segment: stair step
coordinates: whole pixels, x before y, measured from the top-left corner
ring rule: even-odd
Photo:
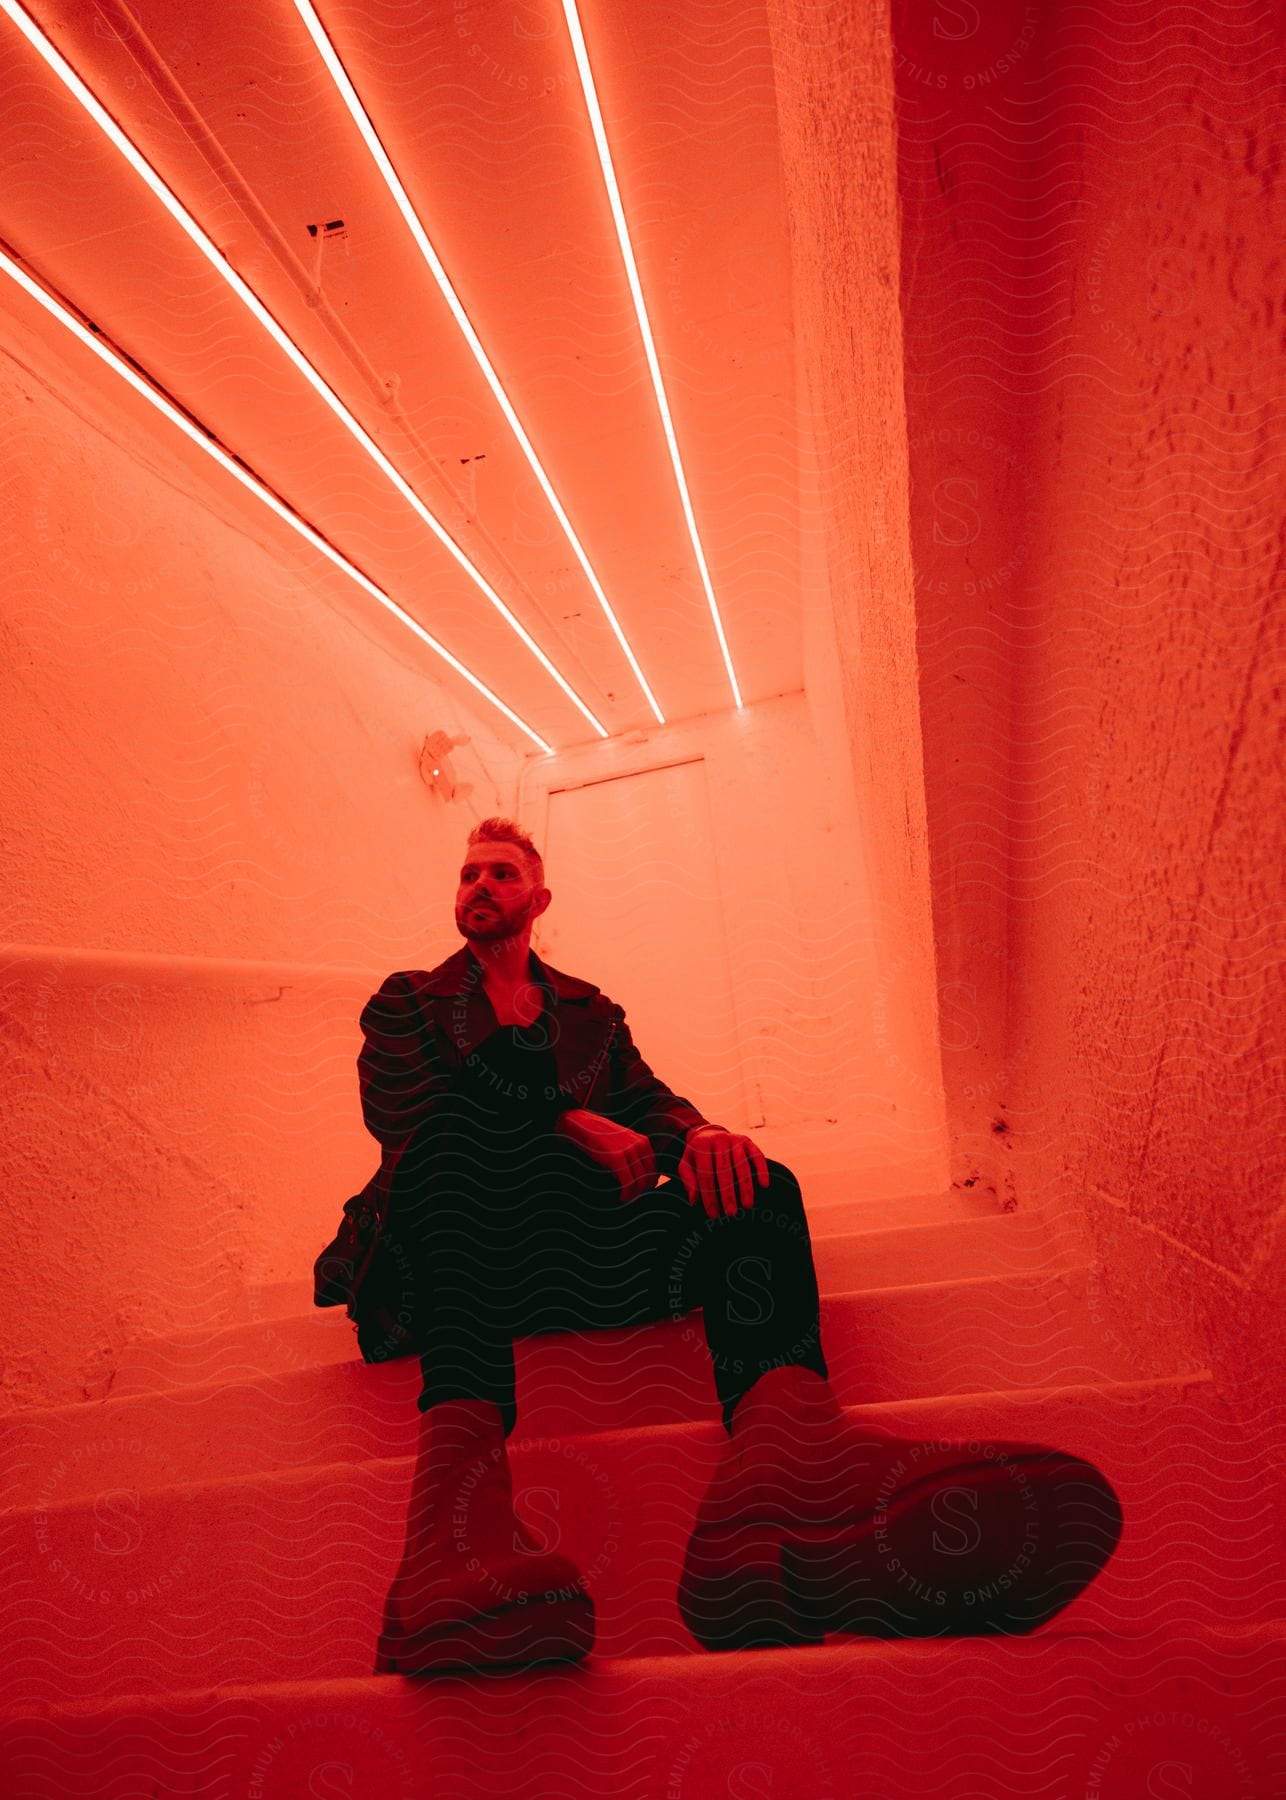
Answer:
[[[821,1294],[846,1292],[999,1274],[1046,1271],[1058,1265],[1049,1248],[1044,1221],[1030,1215],[998,1213],[948,1222],[902,1220],[895,1201],[880,1207],[808,1207],[810,1233]],[[292,1280],[257,1286],[247,1293],[245,1317],[238,1324],[266,1324],[313,1311],[311,1272]],[[157,1355],[164,1343],[195,1352],[218,1337],[220,1329],[208,1326],[140,1340],[130,1351],[147,1350]],[[863,1223],[860,1212],[871,1214]]]
[[[711,1795],[770,1795],[776,1800],[960,1800],[966,1796],[1024,1794],[1062,1800],[1132,1800],[1149,1793],[1269,1800],[1286,1789],[1286,1646],[1279,1632],[1206,1633],[1161,1638],[1089,1634],[885,1644],[838,1638],[816,1648],[620,1661],[592,1657],[582,1665],[414,1681],[391,1677],[232,1687],[57,1707],[0,1721],[0,1777],[15,1800],[136,1800],[142,1793],[224,1800],[292,1800],[311,1795],[537,1800],[570,1793],[587,1800],[702,1800]]]
[[[12,1413],[0,1423],[0,1450],[28,1494],[65,1499],[100,1491],[123,1456],[133,1488],[152,1487],[346,1458],[356,1461],[407,1454],[414,1445],[421,1377],[416,1357],[372,1366],[358,1362],[352,1328],[339,1312],[263,1324],[248,1348],[233,1327],[217,1378],[189,1385],[164,1385],[164,1369],[122,1371],[121,1383],[139,1390],[65,1408]],[[822,1341],[835,1391],[845,1404],[1129,1379],[1118,1350],[1096,1339],[1078,1271],[1000,1276],[831,1296],[822,1305]],[[717,1398],[699,1314],[622,1329],[521,1338],[515,1346],[520,1429],[528,1435],[562,1435],[717,1418]]]
[[[400,1554],[413,1459],[403,1457],[141,1491],[121,1466],[97,1492],[70,1502],[47,1498],[5,1516],[8,1570],[0,1619],[9,1650],[6,1694],[52,1699],[221,1681],[310,1680],[367,1674],[385,1593]],[[1168,1630],[1272,1619],[1282,1613],[1286,1585],[1275,1547],[1271,1499],[1255,1459],[1208,1381],[1177,1381],[976,1396],[853,1410],[911,1438],[1048,1444],[1087,1457],[1113,1481],[1126,1517],[1122,1541],[1109,1566],[1047,1630]],[[699,1650],[676,1612],[675,1585],[695,1511],[725,1439],[718,1424],[672,1425],[588,1436],[532,1437],[517,1430],[509,1442],[516,1506],[540,1543],[574,1558],[596,1598],[598,1653],[605,1657],[687,1655]]]

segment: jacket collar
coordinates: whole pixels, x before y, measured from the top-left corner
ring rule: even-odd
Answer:
[[[432,995],[452,996],[472,992],[480,981],[481,966],[469,945],[465,944],[462,948],[425,975],[422,991]],[[532,979],[547,989],[556,1001],[584,1002],[601,991],[596,985],[559,971],[546,963],[532,949],[529,953],[529,965]]]

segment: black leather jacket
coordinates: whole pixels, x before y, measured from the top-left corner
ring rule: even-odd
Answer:
[[[402,1162],[413,1137],[432,1125],[435,1108],[466,1056],[497,1027],[494,1012],[482,986],[480,964],[467,945],[433,969],[391,974],[363,1008],[360,1021],[365,1041],[357,1062],[364,1122],[383,1148],[380,1167],[365,1188],[346,1203],[340,1230],[314,1264],[314,1296],[317,1306],[344,1305],[360,1323],[363,1285],[375,1259]],[[633,1043],[623,1009],[593,985],[547,965],[531,951],[531,980],[545,988],[559,1089],[549,1117],[574,1106],[598,1112],[644,1134],[653,1146],[659,1175],[675,1176],[689,1131],[710,1121],[654,1074]]]

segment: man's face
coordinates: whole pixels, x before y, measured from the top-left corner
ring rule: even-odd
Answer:
[[[489,943],[516,936],[550,904],[550,890],[534,883],[520,849],[506,842],[482,842],[469,847],[462,868],[455,906],[457,928],[466,939]]]

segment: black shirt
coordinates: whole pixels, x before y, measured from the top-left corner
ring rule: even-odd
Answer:
[[[547,1011],[529,1026],[510,1025],[498,1027],[464,1058],[454,1081],[455,1091],[487,1119],[512,1123],[528,1120],[534,1123],[551,1123],[571,1102],[559,1089],[557,1064],[552,1045],[552,1018]]]

